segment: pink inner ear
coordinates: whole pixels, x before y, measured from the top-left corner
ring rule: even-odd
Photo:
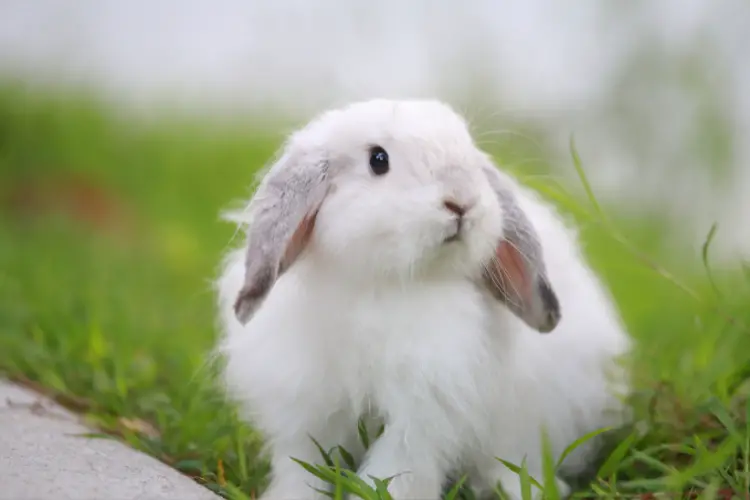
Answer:
[[[291,266],[308,243],[312,234],[314,228],[318,210],[316,209],[304,217],[293,234],[286,248],[279,267],[279,272],[282,273]]]
[[[531,299],[531,292],[532,288],[529,274],[528,274],[524,258],[520,253],[512,244],[505,240],[499,242],[496,253],[499,268],[499,275],[510,281],[510,289],[504,290],[508,294],[513,294],[518,293],[521,299],[524,303],[528,304]]]

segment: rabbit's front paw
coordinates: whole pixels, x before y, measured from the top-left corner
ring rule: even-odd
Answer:
[[[388,492],[394,500],[439,500],[441,497],[441,483],[439,478],[417,474],[416,475],[409,471],[389,475],[379,474],[375,474],[366,469],[359,472],[359,476],[370,485],[375,486],[375,482],[372,478],[383,479],[390,478],[388,488]]]
[[[388,429],[370,449],[363,465],[358,474],[367,483],[374,485],[373,478],[384,479],[390,478],[388,489],[391,496],[396,500],[437,500],[441,498],[443,480],[445,472],[434,457],[439,456],[438,451],[431,447],[429,441],[420,439],[412,434],[412,440],[407,440],[396,425]]]

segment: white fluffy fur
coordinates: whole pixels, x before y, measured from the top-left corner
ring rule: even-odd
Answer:
[[[539,235],[549,280],[561,303],[562,319],[556,329],[545,336],[535,332],[467,277],[476,274],[502,232],[502,209],[479,169],[487,157],[474,145],[464,121],[445,105],[432,101],[395,101],[375,100],[326,113],[291,138],[291,147],[329,155],[341,168],[332,181],[334,188],[322,205],[311,243],[290,269],[280,277],[255,316],[243,327],[231,307],[244,281],[244,251],[230,252],[217,285],[224,336],[220,350],[226,361],[224,379],[232,397],[241,403],[249,420],[268,438],[274,475],[265,499],[302,499],[323,497],[310,488],[323,486],[289,457],[319,463],[320,456],[309,436],[315,437],[326,449],[339,444],[358,453],[357,420],[362,414],[385,419],[386,431],[362,458],[361,476],[386,477],[399,474],[389,488],[396,499],[437,499],[447,474],[456,470],[470,474],[470,483],[481,491],[492,491],[499,482],[512,498],[521,498],[518,478],[494,457],[519,464],[526,457],[531,474],[541,479],[541,428],[545,425],[556,455],[585,433],[621,422],[623,408],[610,389],[605,372],[630,345],[611,300],[581,256],[575,236],[550,206],[508,177],[507,181]],[[441,202],[448,195],[476,203],[467,215],[468,233],[464,241],[448,245],[442,243],[454,224]],[[391,155],[391,172],[377,178],[369,172],[367,146],[381,144]],[[584,447],[565,464],[571,471],[582,468],[593,448]]]

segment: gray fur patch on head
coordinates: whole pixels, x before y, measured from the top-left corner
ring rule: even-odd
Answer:
[[[505,184],[501,173],[491,164],[484,167],[485,172],[492,188],[496,193],[501,204],[504,221],[503,229],[505,238],[516,247],[525,258],[528,264],[533,266],[541,275],[546,275],[543,259],[542,250],[537,234],[527,217],[518,204],[515,196],[510,187]]]
[[[247,232],[247,242],[245,283],[235,302],[235,313],[241,322],[246,323],[258,308],[278,278],[293,262],[302,247],[289,259],[288,247],[301,223],[309,216],[313,217],[325,197],[328,188],[329,162],[322,154],[287,152],[276,162],[263,178],[248,207],[251,222]]]

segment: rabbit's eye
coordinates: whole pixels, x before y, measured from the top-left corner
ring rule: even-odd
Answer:
[[[370,160],[369,160],[371,171],[378,176],[386,174],[389,170],[389,159],[388,154],[381,146],[375,146],[370,149]]]

